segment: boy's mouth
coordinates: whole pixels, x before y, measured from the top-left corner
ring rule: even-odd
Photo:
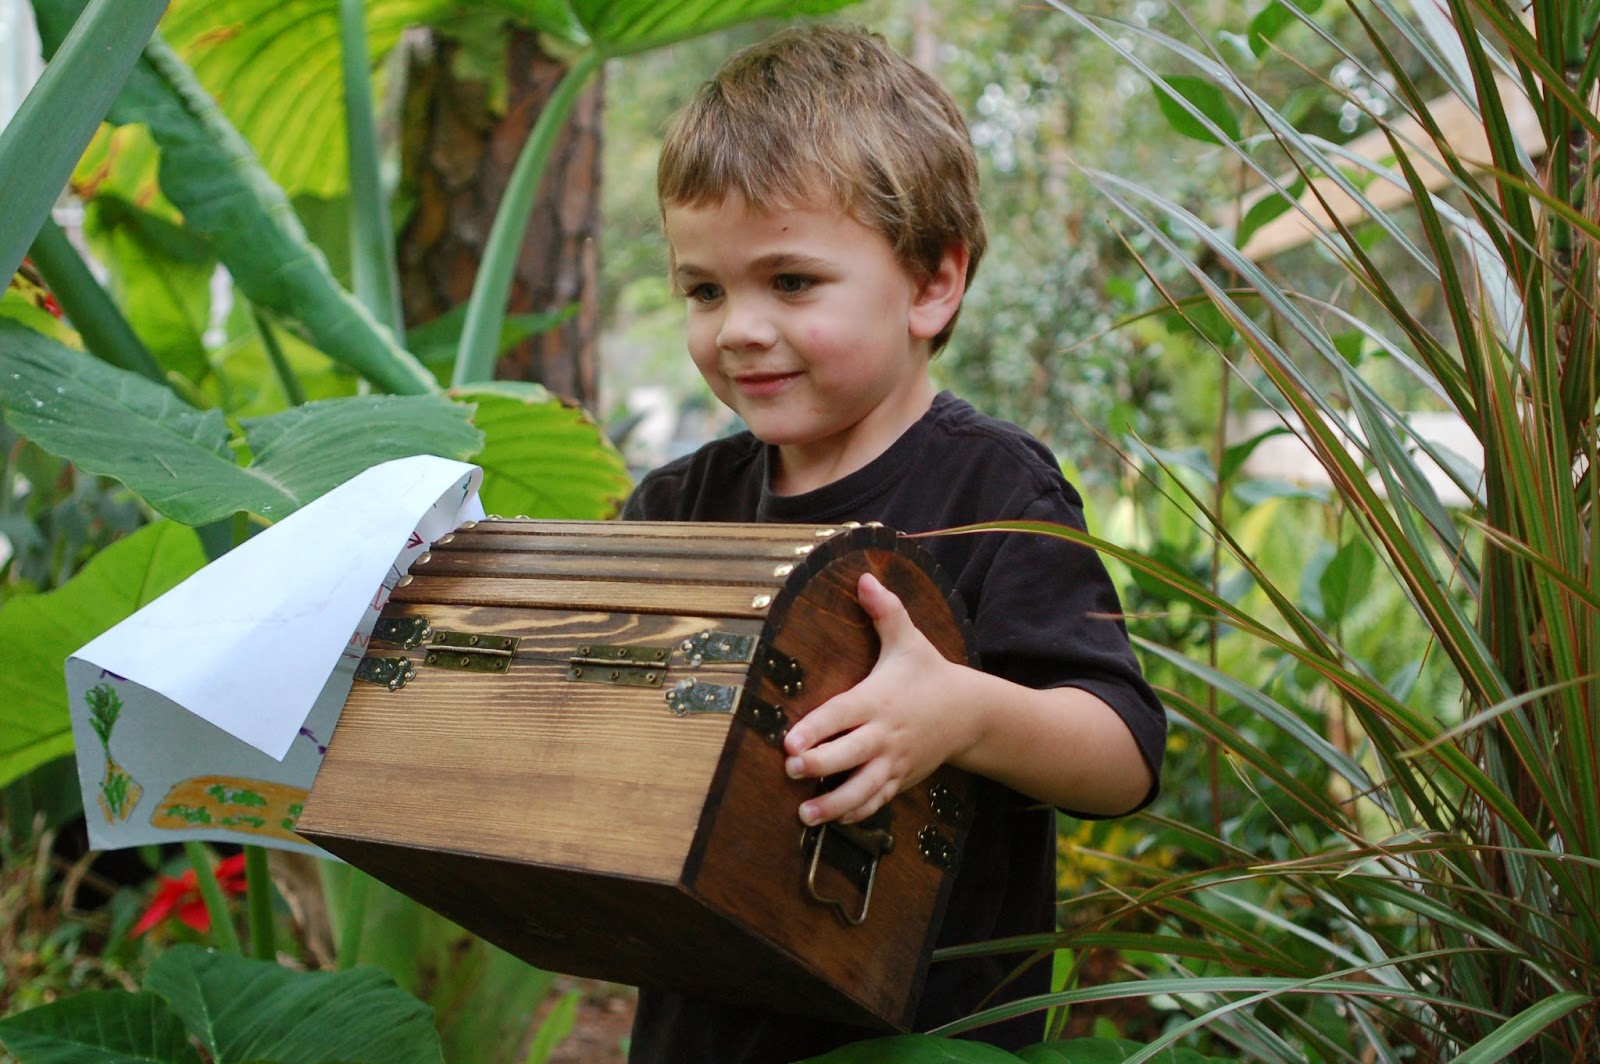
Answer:
[[[760,398],[774,395],[781,391],[791,382],[803,376],[799,370],[789,372],[767,372],[738,374],[731,378],[735,386],[741,394],[751,398]]]

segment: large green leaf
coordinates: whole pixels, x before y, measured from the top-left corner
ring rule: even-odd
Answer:
[[[400,988],[383,972],[369,966],[335,973],[293,971],[271,962],[189,946],[168,949],[151,965],[144,987],[164,998],[219,1064],[271,1061],[275,1064],[366,1064],[442,1064],[443,1056],[430,1009]]]
[[[208,245],[182,228],[119,197],[102,195],[89,203],[85,216],[85,233],[100,263],[107,268],[111,292],[131,327],[161,365],[195,382],[204,378],[209,369],[204,341],[211,310],[211,285],[216,263]]]
[[[484,435],[471,425],[472,408],[440,396],[368,396],[312,402],[263,418],[244,420],[246,442],[256,458],[246,473],[281,487],[290,505],[287,509],[251,510],[276,520],[370,467],[392,459],[427,453],[467,461],[481,448]]]
[[[275,521],[368,467],[390,459],[426,453],[465,460],[479,449],[482,436],[469,424],[470,409],[440,396],[376,396],[321,401],[244,423],[247,444],[255,460],[247,467],[235,463],[222,414],[190,408],[166,389],[59,344],[14,323],[0,319],[0,407],[16,431],[86,471],[119,479],[159,512],[190,525],[206,524],[243,509]]]
[[[159,35],[151,40],[110,113],[114,123],[147,123],[160,148],[161,185],[168,198],[183,212],[188,229],[209,238],[238,286],[256,304],[299,324],[318,347],[392,392],[421,393],[437,390],[437,383],[333,277],[321,252],[311,244],[281,189],[272,182],[246,143]],[[83,0],[33,0],[41,37],[48,52],[59,44]]]
[[[341,197],[349,190],[344,106],[340,88],[339,0],[174,0],[160,28],[164,39],[186,60],[227,117],[257,152],[268,175],[291,196],[305,194],[328,198]],[[464,19],[479,20],[501,13],[578,47],[594,46],[609,54],[635,52],[757,18],[823,14],[849,5],[857,0],[696,0],[668,4],[650,0],[605,3],[547,0],[365,0],[366,29],[377,93],[382,94],[383,61],[409,25],[438,24],[453,27]]]
[[[201,1058],[193,1048],[180,1021],[156,994],[109,991],[88,991],[0,1020],[0,1045],[24,1064],[200,1064]]]
[[[632,486],[621,455],[605,438],[598,425],[580,408],[556,400],[541,386],[515,382],[490,382],[451,393],[477,405],[476,423],[487,439],[484,448],[473,460],[485,470],[480,494],[487,512],[505,516],[524,515],[542,518],[599,519],[613,516]]]
[[[73,18],[59,27],[58,51],[17,112],[0,132],[0,189],[5,189],[6,209],[0,216],[0,278],[10,279],[50,211],[84,147],[89,143],[166,7],[167,0],[96,0],[86,8],[80,2]]]
[[[164,521],[148,525],[95,555],[68,583],[49,593],[13,597],[0,606],[0,661],[7,663],[0,671],[0,787],[7,784],[42,764],[73,751],[68,700],[62,663],[74,651],[202,568],[206,559],[196,533],[183,525]]]
[[[985,1043],[920,1035],[909,1035],[866,1040],[848,1045],[818,1057],[810,1058],[807,1064],[1016,1064],[1017,1057],[1006,1051]]]
[[[680,0],[674,3],[662,3],[657,0],[492,0],[525,23],[581,47],[593,47],[610,56],[642,51],[720,30],[739,23],[762,18],[785,18],[825,14],[849,6],[858,0]]]
[[[185,60],[231,122],[254,148],[269,176],[291,196],[306,194],[326,198],[343,197],[349,188],[344,104],[340,86],[339,1],[333,0],[174,0],[161,26],[162,35]],[[452,12],[453,0],[366,0],[364,5],[369,52],[375,68],[381,73],[384,60],[408,26],[432,22]]]

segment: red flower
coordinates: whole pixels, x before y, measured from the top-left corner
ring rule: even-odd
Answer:
[[[197,932],[206,933],[210,927],[210,915],[201,896],[195,871],[191,868],[175,878],[163,876],[154,898],[130,933],[130,937],[138,937],[172,915]],[[243,853],[225,859],[216,866],[215,875],[224,894],[240,895],[246,891]]]

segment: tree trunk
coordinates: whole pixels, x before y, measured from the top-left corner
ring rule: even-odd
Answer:
[[[566,68],[543,52],[534,33],[508,27],[506,102],[503,115],[492,108],[486,83],[458,78],[452,67],[458,44],[432,31],[412,50],[401,161],[412,210],[400,234],[398,253],[404,311],[408,325],[424,323],[466,302],[497,210],[521,146]],[[597,336],[601,81],[598,77],[580,98],[557,143],[544,176],[515,272],[509,313],[552,313],[574,308],[554,329],[535,335],[500,358],[496,378],[535,381],[593,411],[597,396],[596,340]]]

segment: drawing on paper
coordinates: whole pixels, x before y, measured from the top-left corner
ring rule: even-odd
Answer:
[[[109,746],[112,733],[123,708],[121,699],[109,684],[102,682],[89,689],[84,696],[90,711],[89,724],[99,738],[104,751],[105,767],[99,787],[99,805],[108,823],[114,824],[126,820],[142,794],[142,788],[124,768],[113,758]]]
[[[274,782],[212,775],[190,778],[175,785],[158,805],[151,817],[151,827],[167,830],[202,829],[223,829],[257,835],[264,835],[294,842],[304,842],[293,830],[302,810],[307,793],[305,788]]]

